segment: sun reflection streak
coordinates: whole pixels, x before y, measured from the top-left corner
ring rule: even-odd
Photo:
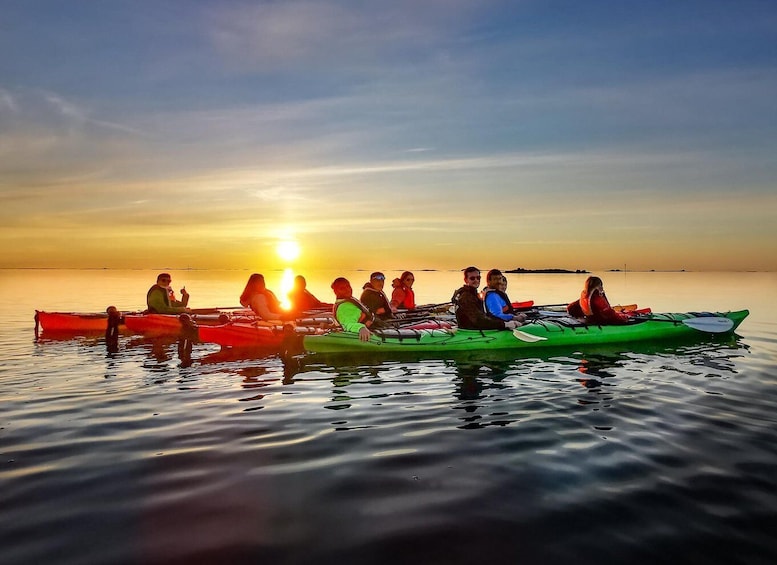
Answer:
[[[278,298],[281,304],[281,307],[285,310],[289,310],[292,306],[288,298],[288,293],[292,290],[295,276],[294,271],[290,268],[285,268],[283,274],[280,285],[280,295]]]

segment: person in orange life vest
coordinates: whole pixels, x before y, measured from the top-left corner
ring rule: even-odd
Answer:
[[[290,302],[292,311],[296,313],[300,313],[304,311],[323,308],[331,307],[331,304],[327,304],[322,302],[306,289],[306,281],[303,276],[297,275],[294,280],[293,287],[291,291],[287,295]]]
[[[415,279],[412,272],[404,271],[399,279],[399,285],[392,285],[394,288],[391,299],[390,304],[393,310],[404,309],[414,309],[416,306],[414,292],[412,288]]]
[[[380,272],[373,272],[370,276],[370,280],[363,285],[363,291],[360,297],[360,302],[364,305],[375,315],[378,320],[386,320],[394,317],[394,312],[386,295],[383,291],[385,280],[385,275]]]
[[[245,288],[240,297],[240,304],[245,307],[249,307],[252,311],[266,321],[280,321],[286,316],[282,313],[280,303],[274,293],[265,287],[265,280],[262,274],[255,273],[250,276]]]
[[[160,273],[157,278],[157,282],[147,291],[147,305],[149,313],[168,314],[173,314],[189,312],[188,303],[190,294],[183,288],[181,289],[182,301],[176,300],[171,284],[171,275],[167,273]]]
[[[600,325],[615,325],[628,323],[629,319],[627,315],[617,312],[613,310],[603,290],[603,281],[598,277],[592,276],[587,278],[579,299],[571,303],[567,307],[567,312],[572,316],[579,318],[584,318],[588,323]]]
[[[484,304],[477,290],[481,279],[480,270],[475,267],[469,267],[464,270],[464,285],[454,292],[451,300],[454,306],[458,326],[462,329],[470,329],[481,330],[494,329],[498,330],[507,329],[515,329],[519,324],[514,320],[507,321],[486,315]]]
[[[483,297],[486,315],[506,321],[510,321],[514,320],[520,324],[526,320],[526,316],[521,313],[516,313],[508,296],[502,288],[506,289],[506,277],[497,269],[492,269],[487,274],[487,285],[483,291]]]
[[[367,341],[371,338],[371,333],[369,329],[375,321],[375,316],[363,303],[353,297],[353,292],[349,281],[343,277],[338,277],[333,282],[331,286],[335,294],[336,300],[333,306],[333,313],[337,321],[342,327],[344,331],[351,332],[358,332],[360,341]]]

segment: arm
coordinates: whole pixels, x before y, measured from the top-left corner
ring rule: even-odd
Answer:
[[[264,320],[268,321],[273,320],[280,320],[280,315],[269,310],[266,298],[263,294],[257,294],[252,297],[250,308]]]
[[[405,292],[400,288],[395,288],[392,293],[392,295],[390,303],[391,307],[395,310],[399,308],[403,304],[405,297]]]
[[[605,295],[597,295],[592,298],[591,305],[592,309],[596,318],[603,323],[618,324],[626,322],[630,319],[628,316],[620,313],[613,310]]]
[[[367,326],[359,321],[363,312],[355,305],[348,302],[338,305],[336,312],[337,322],[343,327],[344,331],[358,333],[361,341],[365,341],[369,340],[371,334]]]

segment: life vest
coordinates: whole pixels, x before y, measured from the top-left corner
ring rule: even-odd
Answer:
[[[368,304],[376,310],[383,308],[385,313],[376,315],[384,319],[392,317],[392,311],[389,299],[383,291],[375,288],[368,281],[363,287],[362,300]],[[370,297],[369,293],[375,293],[375,297]],[[376,301],[380,303],[376,305]]]
[[[500,296],[505,304],[502,308],[502,313],[507,314],[512,314],[516,312],[507,294],[500,290],[488,287],[483,289],[483,304],[484,310],[486,314],[492,315],[488,310],[486,305],[485,300],[488,294],[493,292]]]
[[[153,293],[158,292],[163,296],[165,304],[168,308],[172,306],[171,302],[171,298],[167,288],[159,285],[153,285],[147,293],[147,304],[150,300],[150,298]],[[148,311],[152,313],[156,313],[156,309],[150,308]]]
[[[411,309],[415,308],[415,301],[414,292],[411,288],[401,285],[397,288],[403,292],[403,297],[402,301],[398,305],[398,307],[406,309]]]
[[[581,293],[579,301],[579,304],[585,316],[593,316],[593,311],[591,305],[591,301],[592,295],[589,295],[585,289]]]
[[[356,306],[362,313],[359,318],[359,322],[367,325],[375,321],[375,316],[366,306],[356,299],[352,297],[337,299],[333,306],[333,315],[337,321],[337,311],[340,305],[346,302],[348,302]]]

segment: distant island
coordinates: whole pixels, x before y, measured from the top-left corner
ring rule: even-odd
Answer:
[[[515,268],[517,269],[507,270],[504,272],[511,273],[518,273],[525,274],[529,273],[550,274],[586,274],[590,271],[582,270],[552,269],[533,269]]]

